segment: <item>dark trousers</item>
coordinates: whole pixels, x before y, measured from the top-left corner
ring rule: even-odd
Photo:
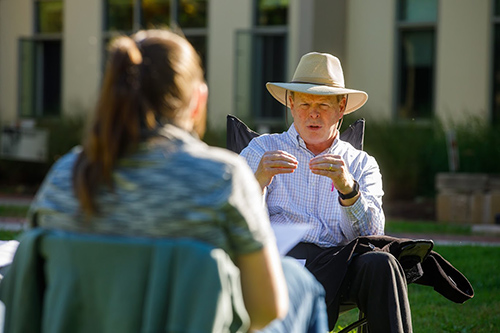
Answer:
[[[344,277],[341,281],[335,300],[325,299],[328,306],[328,312],[338,314],[340,304],[354,304],[367,316],[369,332],[373,333],[384,332],[412,332],[411,315],[408,299],[406,279],[402,267],[394,256],[386,252],[368,252],[353,257],[349,263]],[[325,250],[313,244],[307,243],[300,243],[287,254],[298,259],[306,259],[306,266],[327,290],[332,282],[324,279],[324,274],[315,274],[315,267],[309,263]],[[335,323],[329,322],[330,329],[332,329]],[[336,320],[336,317],[329,316],[330,321]],[[337,267],[331,267],[334,273]]]

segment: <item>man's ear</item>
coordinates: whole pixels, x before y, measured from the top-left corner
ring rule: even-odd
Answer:
[[[289,92],[288,94],[288,105],[290,109],[292,109],[294,104],[294,100],[291,94]]]
[[[295,118],[294,100],[294,96],[292,96],[292,93],[288,92],[288,103],[287,107],[290,109],[290,113],[293,119],[294,118]],[[284,110],[287,112],[288,112],[288,110]]]
[[[343,116],[346,109],[347,97],[346,99],[345,95],[339,103],[339,109],[341,116]]]

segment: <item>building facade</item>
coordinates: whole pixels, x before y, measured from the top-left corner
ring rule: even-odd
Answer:
[[[253,124],[259,131],[271,131],[284,127],[284,110],[265,90],[265,81],[289,81],[301,56],[309,51],[328,52],[337,55],[343,64],[346,86],[367,91],[369,100],[359,113],[360,117],[385,119],[389,121],[426,121],[435,117],[456,122],[466,121],[471,114],[489,122],[500,122],[500,0],[492,0],[229,0],[0,0],[0,127],[14,126],[44,117],[60,117],[80,113],[90,113],[96,101],[106,57],[106,44],[117,33],[129,34],[142,28],[178,25],[201,54],[210,91],[208,113],[209,129],[224,131],[226,114],[233,114]]]

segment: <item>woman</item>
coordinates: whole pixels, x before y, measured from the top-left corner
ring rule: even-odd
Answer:
[[[225,150],[208,146],[199,139],[204,133],[208,91],[198,57],[192,46],[182,37],[164,30],[140,31],[132,37],[119,37],[111,43],[108,62],[94,119],[83,148],[74,150],[58,160],[44,182],[30,210],[30,219],[34,226],[96,233],[153,237],[190,237],[207,242],[226,251],[240,269],[244,302],[250,317],[252,329],[262,329],[276,318],[282,319],[286,316],[289,306],[287,286],[267,214],[262,205],[260,190],[244,160]]]

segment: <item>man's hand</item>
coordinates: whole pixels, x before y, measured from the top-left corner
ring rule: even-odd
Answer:
[[[293,173],[297,169],[298,163],[297,159],[292,155],[284,151],[277,150],[267,152],[263,155],[260,161],[257,169],[255,175],[260,185],[262,190],[270,184],[274,176],[278,174]]]
[[[327,177],[331,179],[335,188],[340,192],[344,194],[352,193],[354,186],[354,180],[347,167],[344,160],[339,155],[325,154],[314,157],[310,160],[309,165],[311,172]],[[347,206],[353,204],[359,196],[359,194],[352,198],[342,201],[342,204]]]

